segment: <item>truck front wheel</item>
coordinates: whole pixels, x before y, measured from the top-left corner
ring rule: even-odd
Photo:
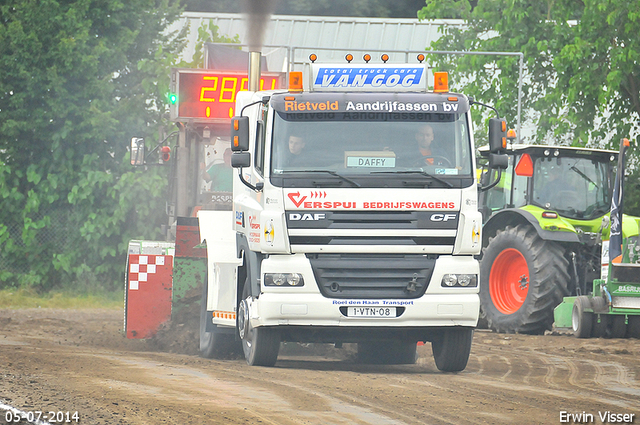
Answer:
[[[280,336],[277,329],[266,327],[252,327],[250,321],[251,298],[249,278],[247,277],[243,288],[242,295],[237,311],[238,318],[237,319],[238,332],[241,338],[244,355],[247,362],[250,366],[272,366],[276,363],[280,346]]]
[[[459,372],[466,368],[470,354],[473,337],[473,328],[452,327],[443,330],[431,341],[433,355],[436,366],[440,371],[447,372]]]
[[[541,334],[552,326],[554,309],[568,293],[567,284],[570,279],[568,272],[568,263],[561,246],[553,242],[541,239],[533,227],[525,225],[518,225],[514,227],[508,226],[497,233],[484,250],[480,265],[480,296],[481,308],[490,328],[499,332],[516,332],[534,334]]]
[[[207,312],[207,279],[203,285],[203,293],[201,301],[199,334],[200,348],[200,355],[205,358],[225,359],[232,358],[237,358],[240,352],[240,348],[233,333],[208,332],[206,329],[208,317]]]

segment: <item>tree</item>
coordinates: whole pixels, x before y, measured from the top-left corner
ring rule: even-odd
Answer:
[[[448,28],[446,34],[430,47],[435,50],[498,51],[523,52],[525,60],[525,68],[523,108],[526,112],[525,122],[537,131],[528,141],[534,143],[547,142],[552,144],[611,148],[617,151],[621,137],[638,138],[640,127],[640,65],[638,61],[640,54],[640,2],[624,0],[590,0],[578,1],[556,0],[539,1],[475,0],[426,0],[426,5],[418,13],[419,19],[450,18],[464,19],[468,24],[464,29]],[[444,70],[456,67],[455,74],[459,89],[474,96],[478,100],[493,104],[511,121],[515,121],[518,67],[516,58],[507,57],[467,56],[460,58],[435,56],[431,59]],[[628,205],[640,205],[640,185],[627,185]],[[637,177],[639,151],[636,143],[629,155],[630,173]]]
[[[181,48],[179,35],[164,33],[168,24],[179,17],[178,0],[5,0],[0,7],[0,137],[0,286],[30,285],[43,289],[59,286],[72,281],[94,281],[112,288],[122,274],[127,240],[137,237],[159,237],[158,227],[163,218],[166,171],[156,167],[148,173],[132,172],[127,163],[127,140],[133,135],[152,136],[165,116],[164,98],[168,84],[168,69]]]
[[[464,29],[448,29],[446,36],[439,39],[431,48],[441,50],[515,51],[523,53],[525,58],[524,103],[530,114],[527,118],[537,129],[536,139],[550,138],[561,144],[590,145],[603,145],[637,131],[640,108],[637,79],[640,72],[637,58],[640,53],[640,42],[637,37],[640,26],[640,3],[620,0],[574,2],[570,1],[549,0],[544,2],[534,1],[479,0],[472,2],[465,0],[427,0],[427,4],[418,13],[419,19],[448,18],[461,18],[469,23]],[[456,73],[459,81],[468,81],[464,89],[474,93],[478,99],[494,102],[513,122],[517,96],[517,59],[508,57],[503,58],[474,56],[458,59]],[[452,66],[452,60],[433,58],[442,66]]]

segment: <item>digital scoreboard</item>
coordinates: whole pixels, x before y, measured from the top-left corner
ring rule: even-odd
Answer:
[[[248,90],[248,77],[246,72],[193,69],[181,69],[173,68],[171,77],[170,112],[172,121],[185,121],[215,123],[221,123],[228,122],[236,113],[235,108],[236,96],[238,92]],[[269,90],[283,88],[285,81],[285,73],[261,73],[260,90]]]

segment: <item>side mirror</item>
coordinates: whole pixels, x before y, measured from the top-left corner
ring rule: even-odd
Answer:
[[[495,154],[504,152],[507,146],[507,125],[505,119],[493,118],[489,118],[489,144],[490,152]]]
[[[231,164],[233,168],[245,168],[250,167],[251,163],[251,156],[249,152],[234,152],[231,157]]]
[[[145,149],[144,138],[133,137],[131,140],[130,149],[130,161],[132,166],[144,165],[145,161]]]
[[[495,154],[491,153],[489,156],[489,160],[488,164],[489,168],[494,169],[500,169],[504,170],[504,169],[508,168],[508,155],[506,154]]]
[[[231,137],[232,141],[231,146],[232,151],[236,152],[247,151],[249,148],[249,118],[242,116],[237,116],[232,118],[231,127]]]

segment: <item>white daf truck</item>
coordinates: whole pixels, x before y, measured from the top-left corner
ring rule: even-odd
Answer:
[[[276,362],[281,342],[357,343],[357,357],[361,362],[395,364],[415,363],[417,342],[431,342],[437,368],[443,371],[461,371],[466,367],[479,314],[479,268],[474,256],[480,252],[482,218],[477,207],[477,183],[470,101],[465,95],[448,92],[446,75],[436,72],[432,92],[428,88],[428,67],[418,64],[308,64],[309,76],[291,73],[288,90],[239,92],[232,122],[233,211],[199,211],[200,235],[207,245],[208,277],[201,314],[201,350],[204,356],[224,356],[240,340],[248,364],[270,366]],[[490,144],[497,154],[505,141],[506,121],[492,117],[490,124]]]

